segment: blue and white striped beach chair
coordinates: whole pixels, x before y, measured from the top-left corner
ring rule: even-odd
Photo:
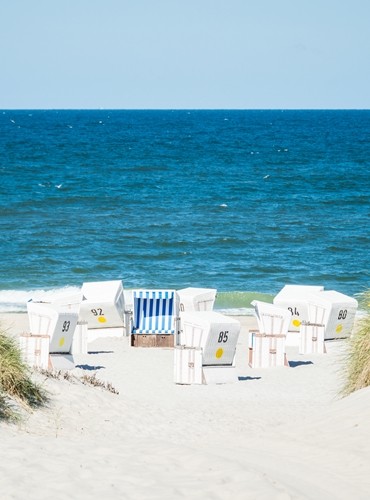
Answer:
[[[177,334],[178,307],[178,298],[175,290],[133,290],[133,317],[132,334]]]

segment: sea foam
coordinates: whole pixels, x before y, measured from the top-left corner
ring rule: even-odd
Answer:
[[[41,300],[47,302],[52,301],[65,295],[71,295],[79,292],[81,288],[70,286],[53,289],[16,290],[0,290],[0,313],[11,312],[27,312],[27,302],[31,300]]]

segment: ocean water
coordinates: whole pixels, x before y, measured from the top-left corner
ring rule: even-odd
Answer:
[[[122,279],[125,288],[158,288],[211,287],[218,289],[217,308],[245,311],[253,298],[269,300],[286,284],[320,285],[353,296],[370,287],[369,265],[370,111],[199,111],[121,111],[117,110],[69,111],[0,110],[0,217],[1,237],[0,280],[0,311],[24,310],[27,299],[46,292],[51,295],[80,287],[83,282]]]

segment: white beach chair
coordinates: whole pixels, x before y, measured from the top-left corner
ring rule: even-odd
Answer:
[[[60,295],[53,297],[50,301],[51,304],[62,306],[69,310],[75,311],[79,314],[81,302],[82,302],[82,291],[72,293],[61,293]]]
[[[259,332],[268,335],[285,335],[288,333],[291,317],[290,311],[284,308],[276,306],[277,305],[255,300],[250,304],[254,307],[254,311],[257,321]]]
[[[175,383],[183,384],[188,383],[203,383],[207,384],[218,383],[228,383],[238,381],[235,362],[236,347],[240,331],[240,321],[212,311],[182,313],[182,346],[176,347],[174,359],[174,369]]]
[[[125,333],[124,327],[125,313],[125,304],[122,280],[113,280],[115,281],[91,282],[83,283],[82,290],[82,299],[79,318],[82,321],[87,322],[88,334],[89,343],[97,338],[106,337],[122,337]]]
[[[285,350],[286,344],[286,338],[291,318],[291,313],[286,309],[267,303],[260,301],[254,301],[250,304],[254,307],[254,311],[257,321],[258,327],[258,331],[250,331],[249,336],[249,363],[252,368],[262,368],[282,366],[289,366],[287,359]]]
[[[31,337],[36,336],[43,337],[48,336],[49,340],[49,366],[56,369],[70,369],[74,368],[74,362],[71,353],[72,342],[78,319],[78,314],[76,310],[71,309],[67,306],[50,303],[28,301],[27,306]],[[24,340],[26,342],[33,342],[34,339]],[[34,348],[37,349],[37,344]]]
[[[314,293],[324,290],[324,286],[294,285],[285,285],[279,293],[274,297],[273,302],[275,306],[284,308],[290,311],[291,315],[291,320],[289,326],[289,332],[299,332],[301,323],[309,321],[308,302],[308,298],[311,293],[316,292]],[[299,345],[299,335],[291,335],[287,334],[287,345]]]
[[[213,310],[214,305],[217,293],[217,289],[202,288],[198,288],[189,287],[177,291],[179,296],[180,306],[180,315],[182,312],[205,311],[209,311]]]
[[[133,290],[133,307],[131,321],[132,345],[136,347],[173,347],[177,342],[178,337],[179,305],[178,294],[173,290]]]
[[[309,322],[323,324],[325,327],[325,339],[345,338],[351,335],[358,306],[357,300],[336,291],[329,290],[310,294],[308,298],[309,318]]]

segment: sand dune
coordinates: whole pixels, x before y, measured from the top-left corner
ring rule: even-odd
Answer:
[[[259,370],[250,368],[247,363],[247,330],[255,326],[253,318],[241,317],[242,329],[237,350],[238,383],[230,385],[179,386],[173,383],[173,350],[130,348],[124,338],[97,339],[89,345],[89,354],[75,357],[76,367],[73,373],[77,378],[87,373],[112,384],[119,394],[84,385],[78,381],[56,380],[39,376],[51,394],[50,407],[27,415],[20,426],[0,424],[1,499],[88,499],[92,498],[127,499],[245,499],[262,500],[313,499],[364,500],[370,498],[370,452],[368,444],[370,437],[370,392],[366,389],[342,400],[338,396],[342,382],[345,341],[327,342],[327,355],[299,355],[296,347],[288,348],[288,357],[294,367]],[[2,322],[15,335],[28,328],[25,315],[1,316]]]

